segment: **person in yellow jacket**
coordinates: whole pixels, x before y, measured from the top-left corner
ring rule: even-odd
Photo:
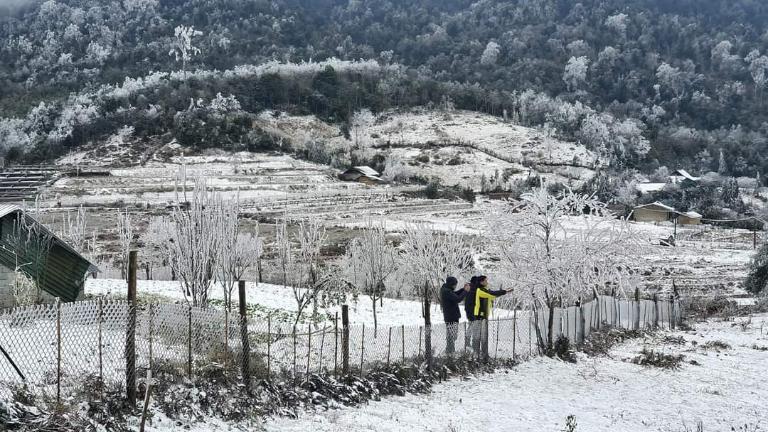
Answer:
[[[488,280],[486,276],[479,276],[475,278],[475,286],[471,290],[465,301],[465,306],[472,306],[467,310],[468,320],[472,321],[471,344],[476,354],[480,354],[480,348],[483,347],[483,354],[487,356],[486,348],[487,350],[487,328],[484,321],[490,318],[493,306],[493,300],[508,293],[508,290],[501,290],[491,291],[488,287]],[[470,317],[470,309],[472,313]]]

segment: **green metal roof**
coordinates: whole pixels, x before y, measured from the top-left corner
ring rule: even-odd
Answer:
[[[12,269],[18,267],[28,276],[39,281],[42,290],[55,297],[59,297],[63,301],[75,301],[89,272],[99,271],[96,267],[62,240],[23,211],[20,207],[3,204],[0,208],[0,264]],[[26,218],[26,225],[36,224],[40,228],[41,236],[50,236],[51,240],[50,248],[47,254],[38,254],[38,242],[32,241],[21,246],[14,233],[20,217]],[[28,231],[21,227],[23,236],[28,235]]]

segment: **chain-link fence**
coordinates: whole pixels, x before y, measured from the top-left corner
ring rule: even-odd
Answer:
[[[0,312],[0,388],[9,391],[20,385],[52,401],[73,402],[97,396],[106,389],[126,389],[151,372],[166,381],[206,376],[210,368],[223,370],[245,385],[258,379],[291,379],[296,383],[310,373],[341,375],[350,373],[361,374],[376,367],[427,361],[447,356],[462,355],[488,359],[521,361],[539,354],[539,340],[546,341],[549,330],[549,310],[528,311],[516,309],[509,318],[423,326],[374,327],[369,325],[357,325],[338,318],[329,323],[300,325],[273,322],[270,318],[243,318],[235,311],[196,308],[181,304],[145,304],[132,308],[127,301],[98,300],[22,307]],[[632,329],[655,327],[673,328],[681,316],[679,302],[672,300],[620,300],[613,297],[600,297],[581,306],[553,309],[552,320],[553,341],[563,334],[578,345],[594,330],[607,325]]]

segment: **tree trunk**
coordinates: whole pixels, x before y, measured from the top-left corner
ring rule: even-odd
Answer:
[[[374,338],[377,337],[377,310],[376,308],[377,300],[376,296],[373,296],[372,299],[373,310],[374,328]]]
[[[547,328],[548,326],[547,337],[547,352],[551,352],[553,348],[553,332],[554,310],[555,306],[553,301],[549,306]]]

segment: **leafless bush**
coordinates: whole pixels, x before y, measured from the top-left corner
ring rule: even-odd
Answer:
[[[702,345],[701,344],[701,348],[705,350],[710,350],[721,351],[730,350],[731,346],[728,344],[724,342],[720,341],[709,341]]]
[[[683,355],[675,355],[658,352],[644,348],[639,355],[632,359],[631,362],[642,366],[654,367],[671,370],[675,370],[679,369],[684,357]]]

